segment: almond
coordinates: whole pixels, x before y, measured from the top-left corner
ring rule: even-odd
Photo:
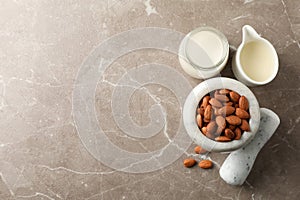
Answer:
[[[215,131],[217,127],[217,125],[215,121],[210,121],[207,126],[207,131],[208,133],[212,133],[212,135]]]
[[[225,136],[219,136],[215,138],[215,141],[222,142],[227,142],[231,141],[231,139]]]
[[[234,115],[229,115],[231,116],[226,117],[226,121],[231,125],[240,125],[241,123],[241,119],[238,117]]]
[[[205,96],[203,99],[202,104],[204,108],[205,109],[209,104],[210,96]]]
[[[243,119],[241,123],[240,128],[244,131],[250,131],[250,127],[248,122],[246,121],[248,120]]]
[[[233,106],[233,102],[224,102],[223,105],[226,106]]]
[[[214,140],[215,138],[215,137],[214,133],[207,132],[206,137],[208,137],[210,139]]]
[[[239,100],[239,108],[243,109],[243,110],[247,111],[249,107],[249,104],[247,98],[245,96],[241,96]]]
[[[233,131],[237,128],[236,127],[235,125],[229,125],[228,128]]]
[[[221,89],[220,88],[219,93],[224,95],[225,94],[229,94],[230,90],[226,89]]]
[[[235,114],[237,114],[235,115],[242,119],[248,119],[250,116],[248,112],[243,109],[239,108],[236,108]]]
[[[200,161],[198,166],[201,168],[206,169],[212,168],[213,167],[213,163],[209,160],[203,160],[201,161]]]
[[[217,98],[213,98],[209,100],[209,103],[213,106],[218,108],[222,107],[222,106],[221,102],[216,99]]]
[[[218,126],[219,127],[223,130],[226,126],[226,122],[225,118],[221,116],[217,116],[216,118],[216,122]]]
[[[202,115],[203,115],[206,108],[209,104],[209,101],[210,97],[209,96],[205,96],[202,101],[202,103],[199,108],[200,108],[201,113],[198,113]]]
[[[229,100],[229,99],[226,95],[216,94],[215,97],[216,99],[222,102],[228,102]]]
[[[215,107],[213,107],[214,113],[215,116],[219,115],[218,109],[219,111],[219,109]]]
[[[220,136],[224,129],[225,128],[219,127],[218,127],[216,131],[216,135],[215,133],[216,136]]]
[[[203,154],[207,152],[207,151],[200,146],[196,146],[194,149],[194,152],[198,154]]]
[[[199,114],[203,116],[204,114],[205,109],[203,107],[199,107],[198,109],[197,107],[197,114]]]
[[[234,102],[238,102],[240,97],[241,96],[237,93],[233,91],[232,91],[228,94],[230,95],[230,99]]]
[[[201,131],[205,136],[207,133],[207,127],[202,127],[201,130]]]
[[[210,105],[208,105],[205,110],[204,113],[204,118],[205,122],[209,122],[211,118],[212,114],[212,106]]]
[[[213,96],[214,97],[219,94],[218,90],[215,90]]]
[[[235,134],[235,138],[233,139],[238,140],[241,138],[241,129],[237,127],[234,132]]]
[[[208,119],[204,118],[203,120],[205,123],[209,123],[210,121],[210,119]]]
[[[235,108],[231,106],[224,106],[218,110],[219,115],[226,116],[233,114],[235,110]]]
[[[235,134],[231,129],[227,128],[226,130],[225,128],[225,136],[231,139],[234,139],[235,138]]]
[[[196,160],[191,158],[188,158],[184,160],[184,166],[188,168],[192,167],[196,164]]]
[[[202,117],[199,113],[196,118],[197,124],[201,129],[203,125]]]

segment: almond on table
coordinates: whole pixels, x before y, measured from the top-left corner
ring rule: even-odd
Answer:
[[[203,154],[207,152],[207,151],[200,146],[196,146],[194,149],[194,152],[198,154]]]
[[[185,158],[183,165],[184,163],[184,166],[188,168],[192,167],[196,164],[196,160],[192,158],[187,158],[186,160]]]
[[[213,163],[209,160],[203,160],[199,162],[198,166],[203,169],[209,169],[213,167]]]

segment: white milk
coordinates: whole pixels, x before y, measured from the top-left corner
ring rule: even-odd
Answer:
[[[217,36],[214,32],[208,31],[202,31],[191,35],[191,37],[186,46],[186,52],[187,56],[191,62],[198,66],[202,68],[209,68],[213,67],[221,61],[223,53],[223,45],[221,40],[218,35]]]
[[[240,59],[241,65],[243,70],[246,74],[250,78],[255,81],[262,82],[270,78],[272,75],[274,71],[275,61],[274,55],[272,51],[270,51],[270,47],[264,42],[257,40],[259,41],[255,41],[247,43],[246,43],[241,52]]]
[[[195,78],[204,79],[210,78],[219,74],[224,67],[228,59],[229,51],[229,45],[227,40],[225,36],[219,31],[213,28],[209,27],[202,27],[192,31],[183,39],[179,49],[179,60],[182,67],[185,72],[191,76]]]

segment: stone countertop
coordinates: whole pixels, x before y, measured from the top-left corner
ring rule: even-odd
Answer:
[[[299,83],[300,71],[300,2],[293,0],[246,0],[242,1],[210,0],[168,0],[164,1],[152,0],[131,1],[127,0],[89,1],[11,1],[5,0],[0,2],[0,156],[0,199],[186,199],[255,199],[290,200],[299,198],[300,164],[300,136],[297,131],[300,127]],[[277,77],[269,85],[251,88],[258,100],[261,107],[270,108],[280,116],[281,123],[275,134],[261,151],[247,180],[242,187],[234,187],[226,184],[219,176],[219,168],[227,154],[211,153],[200,157],[193,154],[194,144],[184,140],[179,144],[172,142],[177,137],[186,138],[186,133],[181,127],[181,115],[182,101],[189,90],[202,81],[188,77],[180,67],[176,52],[164,51],[164,44],[175,45],[180,41],[166,35],[151,35],[150,39],[161,48],[136,48],[145,45],[142,41],[150,37],[124,37],[119,40],[106,40],[117,34],[131,34],[137,28],[147,35],[147,29],[142,27],[159,27],[166,31],[185,34],[194,28],[207,25],[217,28],[226,35],[231,45],[231,59],[234,49],[241,43],[241,29],[244,24],[249,24],[274,45],[279,55],[280,67]],[[183,160],[188,157],[195,157],[198,161],[205,157],[214,161],[214,169],[204,170],[197,167],[189,169],[183,167]],[[111,65],[103,71],[103,67],[107,60],[102,63],[101,56],[95,54],[102,46],[107,48],[102,55],[106,58],[123,53],[110,61]],[[230,59],[222,75],[233,78]],[[137,71],[148,64],[155,65],[154,70]],[[85,65],[94,66],[93,70],[82,70]],[[170,87],[181,88],[178,96]],[[92,78],[78,81],[81,76],[88,75]],[[89,91],[93,98],[82,99]],[[130,47],[129,51],[123,51],[125,47]],[[160,81],[165,81],[165,85],[159,85]],[[182,87],[183,82],[190,87]],[[120,43],[123,47],[118,51]]]

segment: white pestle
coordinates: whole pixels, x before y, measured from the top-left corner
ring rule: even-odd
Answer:
[[[252,141],[244,147],[235,151],[231,152],[222,165],[220,169],[219,173],[222,179],[227,183],[233,185],[242,185],[246,179],[250,172],[257,156],[259,152],[265,144],[271,137],[274,133],[280,123],[280,119],[274,112],[270,110],[265,108],[260,109],[261,114],[260,125],[258,131]]]

